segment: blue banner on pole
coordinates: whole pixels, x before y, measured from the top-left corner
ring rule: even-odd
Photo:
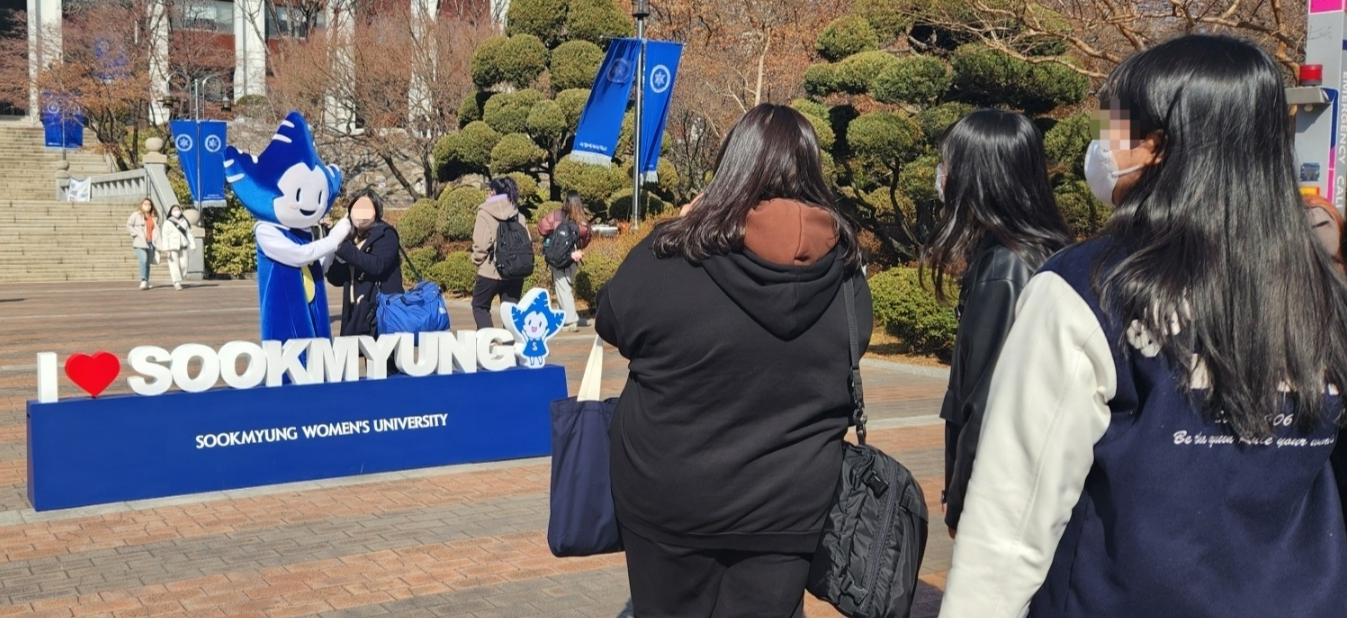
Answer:
[[[682,44],[663,41],[648,41],[646,47],[646,73],[644,83],[644,95],[641,133],[641,158],[644,180],[653,182],[657,179],[656,171],[674,86],[683,48]]]
[[[227,135],[227,122],[215,120],[194,121],[190,120],[171,121],[174,142],[182,168],[194,200],[198,205],[225,201],[224,149]]]
[[[53,149],[78,149],[83,147],[83,117],[81,109],[71,96],[44,92],[42,96],[43,100],[41,118],[44,129],[44,146]]]
[[[610,44],[579,122],[571,157],[579,162],[610,165],[620,134],[621,126],[635,76],[640,45],[637,39],[624,38],[613,40]]]

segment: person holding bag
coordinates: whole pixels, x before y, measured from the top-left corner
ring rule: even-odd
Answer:
[[[329,283],[343,288],[340,332],[340,336],[377,335],[376,295],[380,292],[389,295],[401,294],[403,290],[399,237],[394,227],[383,220],[384,209],[381,198],[373,188],[364,188],[351,197],[348,209],[354,232],[352,236],[340,245],[335,254],[336,261],[328,270],[326,276]]]
[[[191,225],[183,215],[182,209],[179,205],[175,204],[170,207],[169,215],[163,229],[160,248],[167,255],[171,281],[175,289],[181,291],[183,278],[188,268],[189,251],[196,250],[196,243],[191,229]]]
[[[857,354],[863,354],[873,328],[870,291],[861,272],[862,256],[853,224],[842,214],[823,174],[821,153],[811,124],[797,110],[765,103],[750,110],[726,135],[714,177],[694,210],[660,225],[630,253],[599,297],[595,331],[629,360],[629,376],[610,427],[612,496],[627,562],[634,614],[643,618],[738,617],[786,618],[802,616],[806,581],[841,477],[845,436],[855,404],[850,384],[849,304],[858,335]]]

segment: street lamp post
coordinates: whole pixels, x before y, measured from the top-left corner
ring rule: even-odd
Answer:
[[[218,78],[219,74],[213,74],[203,78],[193,78],[193,115],[196,135],[193,144],[193,150],[197,158],[196,173],[196,182],[197,192],[201,193],[201,174],[200,153],[201,144],[200,115],[201,108],[200,99],[200,90],[212,79]],[[201,205],[197,195],[193,195],[194,208],[200,213]]]
[[[641,153],[645,71],[646,53],[645,20],[650,14],[649,0],[634,0],[633,5],[633,15],[637,24],[637,36],[639,48],[635,87],[636,92],[634,120],[633,163],[633,182],[632,225],[633,229],[640,229],[640,201],[643,181]]]

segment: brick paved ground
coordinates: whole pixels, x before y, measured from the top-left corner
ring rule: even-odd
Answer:
[[[179,292],[163,287],[142,293],[122,284],[0,286],[0,616],[106,617],[179,616],[246,616],[280,618],[296,616],[613,617],[624,613],[628,597],[622,556],[560,560],[550,557],[545,542],[549,469],[546,459],[423,470],[44,513],[32,512],[25,495],[24,402],[34,395],[34,355],[42,350],[65,354],[106,349],[123,357],[133,345],[220,344],[230,339],[256,339],[256,290],[251,282],[210,282]],[[886,362],[867,361],[864,371],[874,429],[871,441],[905,462],[922,482],[934,517],[915,617],[936,616],[951,544],[937,514],[942,432],[935,420],[944,380],[901,371]],[[567,366],[573,392],[593,335],[590,331],[558,338],[552,360]],[[618,393],[624,380],[623,361],[611,353],[606,360],[605,395]],[[810,597],[805,608],[811,618],[838,615]],[[454,324],[471,323],[465,304],[451,303]],[[74,392],[74,386],[63,382],[62,393]],[[109,391],[127,392],[123,381]]]

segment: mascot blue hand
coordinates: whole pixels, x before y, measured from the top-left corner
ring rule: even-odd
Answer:
[[[297,338],[330,337],[330,326],[324,288],[324,272],[337,248],[350,232],[350,222],[344,219],[334,227],[328,237],[315,241],[311,231],[329,211],[340,189],[342,174],[338,168],[324,164],[318,156],[309,126],[299,112],[291,112],[282,123],[266,148],[257,156],[241,152],[232,146],[227,147],[225,165],[226,179],[244,206],[259,222],[253,227],[257,245],[257,271],[263,340],[285,341]]]

